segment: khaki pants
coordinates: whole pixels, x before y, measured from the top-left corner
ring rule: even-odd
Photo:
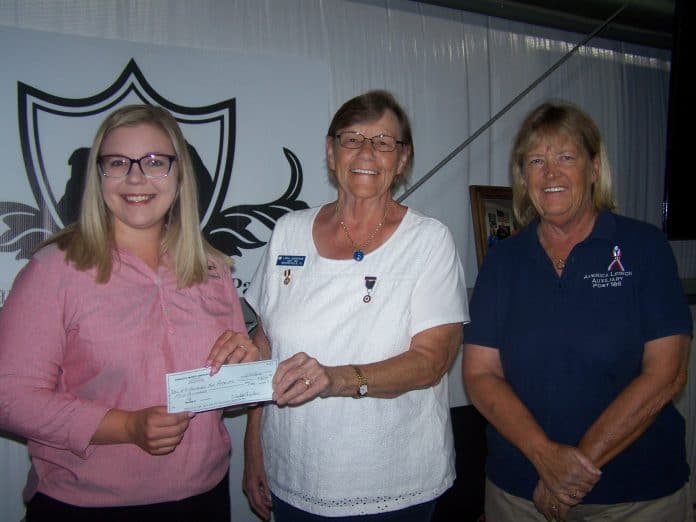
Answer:
[[[649,501],[623,503],[607,505],[591,504],[580,504],[569,511],[567,517],[568,522],[694,522],[694,515],[688,484],[672,495]],[[546,522],[545,518],[537,511],[533,502],[507,493],[487,480],[485,496],[485,522]]]

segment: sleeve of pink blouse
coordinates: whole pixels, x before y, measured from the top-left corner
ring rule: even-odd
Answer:
[[[60,389],[61,366],[66,346],[65,312],[67,296],[64,289],[67,285],[64,279],[72,269],[63,262],[62,252],[52,252],[42,251],[19,272],[4,307],[0,312],[0,429],[4,430],[48,446],[68,450],[84,458],[88,457],[91,438],[109,407],[78,399]]]

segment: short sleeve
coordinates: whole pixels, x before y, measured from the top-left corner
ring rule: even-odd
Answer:
[[[262,299],[266,294],[266,284],[269,278],[268,272],[270,263],[271,253],[271,243],[276,232],[274,232],[266,248],[261,261],[258,266],[246,291],[244,294],[244,298],[248,304],[253,310],[257,316],[261,316],[261,311],[263,307]]]
[[[499,316],[502,304],[500,294],[498,290],[501,286],[501,277],[502,271],[497,256],[499,249],[491,249],[486,256],[480,268],[470,303],[471,323],[466,326],[463,342],[493,348],[501,348],[501,333],[500,324],[494,319]]]
[[[676,262],[670,246],[660,230],[654,229],[652,241],[653,247],[645,250],[651,254],[645,258],[646,266],[640,281],[640,286],[638,290],[641,319],[640,324],[642,339],[646,342],[668,336],[678,334],[692,335],[692,319],[685,293],[679,279]]]
[[[467,294],[463,268],[450,231],[443,224],[439,224],[438,228],[431,233],[427,234],[430,248],[419,277],[415,283],[411,301],[412,319],[410,329],[411,336],[429,328],[444,324],[455,323],[467,323],[469,319],[468,308],[466,298]]]

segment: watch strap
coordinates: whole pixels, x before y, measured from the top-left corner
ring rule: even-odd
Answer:
[[[362,371],[358,366],[352,365],[353,370],[354,370],[357,377],[358,383],[357,390],[355,398],[362,398],[366,396],[368,390],[367,381]]]

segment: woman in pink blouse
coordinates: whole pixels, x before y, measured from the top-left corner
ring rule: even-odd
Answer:
[[[139,520],[166,517],[170,520],[230,520],[228,477],[230,444],[220,411],[167,414],[165,374],[210,365],[216,370],[223,363],[251,362],[259,358],[258,350],[248,339],[237,294],[231,279],[229,259],[206,243],[199,230],[195,178],[184,137],[174,118],[163,108],[141,105],[121,107],[106,118],[96,134],[89,157],[79,221],[50,238],[19,273],[0,317],[0,428],[26,438],[32,463],[25,491],[28,520]]]

